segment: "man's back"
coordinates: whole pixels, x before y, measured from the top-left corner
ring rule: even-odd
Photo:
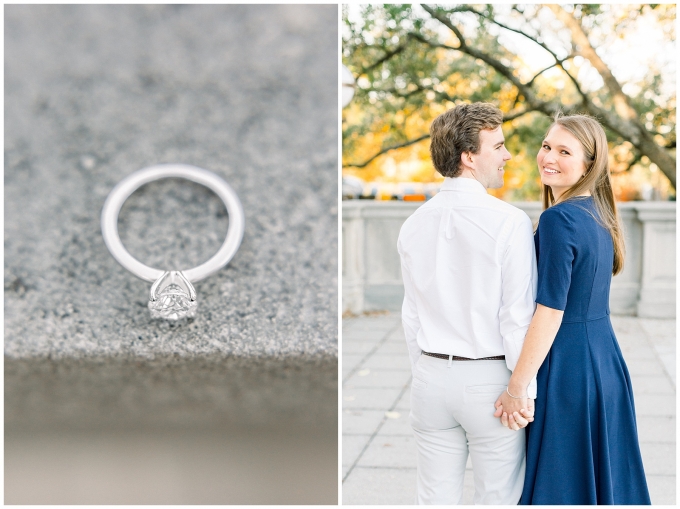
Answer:
[[[532,315],[535,279],[535,258],[531,238],[532,224],[524,212],[488,194],[482,185],[475,180],[466,178],[447,178],[440,193],[416,211],[403,225],[398,242],[406,293],[403,314],[405,328],[412,331],[418,345],[408,344],[412,359],[419,354],[419,350],[476,358],[510,354],[515,360],[521,349],[521,343]],[[519,351],[507,352],[508,347],[518,346]],[[504,338],[512,344],[504,347]]]

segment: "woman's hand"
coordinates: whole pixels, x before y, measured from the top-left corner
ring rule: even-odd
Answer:
[[[515,430],[520,429],[533,420],[533,401],[527,397],[526,389],[539,370],[549,351],[560,327],[564,311],[550,308],[538,303],[527,332],[519,358],[508,383],[510,394],[517,395],[525,395],[521,398],[513,398],[505,391],[495,403],[496,411],[493,416],[500,418],[503,425]]]
[[[512,398],[504,391],[495,403],[496,410],[493,416],[501,418],[502,425],[516,431],[527,426],[529,422],[533,422],[534,410],[534,400],[530,398]]]

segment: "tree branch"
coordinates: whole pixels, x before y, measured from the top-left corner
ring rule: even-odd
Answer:
[[[575,106],[559,106],[550,102],[541,101],[534,92],[531,86],[523,83],[514,75],[511,69],[489,55],[479,50],[463,45],[456,47],[431,41],[418,34],[411,33],[412,37],[432,47],[437,47],[455,51],[459,51],[481,60],[505,77],[516,87],[527,102],[528,109],[541,112],[549,116],[553,116],[557,113],[573,110]],[[592,114],[608,120],[608,127],[627,138],[632,134],[637,139],[636,133],[628,129],[609,112],[594,105],[587,96],[581,90],[576,82],[577,90],[581,93],[583,100],[583,106]],[[450,29],[455,28],[449,19],[442,16],[429,6],[422,5],[424,9]]]
[[[630,171],[633,166],[637,163],[641,161],[642,154],[638,151],[634,151],[634,156],[632,160],[628,163],[625,169],[619,171],[613,172],[611,172],[612,175],[616,175],[625,173]]]
[[[448,28],[455,34],[459,41],[459,47],[453,49],[461,49],[467,46],[464,38],[462,34],[458,28],[452,24],[450,20],[436,12],[434,8],[424,4],[422,4],[423,9],[427,11],[433,18],[438,20]]]
[[[550,115],[556,113],[557,109],[553,104],[539,100],[536,95],[530,87],[524,84],[513,74],[511,69],[492,57],[483,52],[467,46],[462,45],[457,47],[431,41],[418,34],[410,34],[416,39],[423,43],[435,48],[441,48],[464,53],[470,56],[481,60],[505,77],[514,85],[532,108]]]
[[[384,92],[390,94],[395,97],[403,99],[407,99],[412,96],[425,91],[429,88],[427,87],[423,87],[417,84],[417,88],[413,90],[403,93],[399,91],[395,88],[375,89],[376,88],[368,89],[364,89],[368,92],[373,91],[380,92]]]
[[[392,150],[403,148],[414,144],[424,140],[430,138],[430,134],[425,134],[415,139],[411,140],[395,145],[384,148],[362,163],[352,163],[344,164],[343,162],[343,167],[347,167],[364,168],[374,160],[380,156]]]
[[[367,91],[374,91],[385,92],[402,99],[406,99],[412,96],[422,92],[431,91],[435,94],[438,99],[452,102],[456,99],[445,92],[442,92],[434,89],[434,86],[424,86],[419,83],[415,83],[417,88],[413,90],[404,93],[400,92],[395,88],[377,89],[364,89]]]
[[[589,61],[602,77],[613,98],[616,111],[618,115],[627,120],[637,119],[637,114],[629,101],[627,96],[623,93],[621,86],[611,72],[609,68],[597,53],[590,43],[586,34],[581,25],[574,17],[560,6],[555,4],[550,4],[546,6],[552,11],[556,18],[560,21],[570,30],[572,37],[578,48],[580,54]]]
[[[368,73],[396,55],[404,51],[407,46],[407,42],[403,42],[403,43],[399,45],[393,50],[387,51],[385,55],[375,62],[367,67],[361,70],[357,75],[360,76]]]
[[[612,97],[615,113],[589,105],[589,109],[598,110],[600,115],[609,123],[612,128],[629,139],[631,143],[654,162],[669,179],[674,187],[676,178],[676,159],[669,154],[665,149],[656,144],[638,117],[638,115],[629,98],[622,90],[622,88],[606,64],[600,57],[590,43],[586,34],[581,25],[573,16],[558,5],[552,4],[547,6],[563,24],[569,29],[581,55],[589,61],[602,77]]]
[[[533,86],[534,81],[542,74],[547,71],[557,66],[559,66],[559,62],[556,62],[543,69],[534,75],[526,84],[528,87]]]
[[[527,85],[529,86],[533,85],[533,81],[543,72],[557,65],[568,77],[575,87],[577,91],[582,98],[584,104],[589,100],[588,96],[582,90],[576,78],[564,67],[563,63],[572,58],[574,55],[570,53],[566,58],[560,59],[555,52],[537,38],[532,36],[521,30],[510,27],[488,16],[484,13],[476,10],[471,7],[466,9],[469,12],[471,12],[506,30],[519,34],[533,42],[549,53],[554,58],[556,63],[542,71],[532,78]],[[515,8],[514,10],[522,14],[524,13]]]
[[[538,40],[538,38],[534,37],[519,29],[516,29],[502,23],[480,11],[478,11],[472,7],[465,8],[465,10],[485,19],[498,26],[509,31],[511,31],[523,36],[541,47],[553,56],[554,59],[559,62],[560,60],[556,54],[544,43]]]
[[[514,120],[534,111],[536,111],[532,109],[523,109],[525,110],[514,112],[504,113],[503,120],[503,122],[506,122]]]

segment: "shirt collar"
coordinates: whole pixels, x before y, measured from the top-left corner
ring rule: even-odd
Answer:
[[[474,179],[462,177],[450,178],[446,177],[440,191],[457,191],[479,193],[488,194],[487,191],[481,183]]]

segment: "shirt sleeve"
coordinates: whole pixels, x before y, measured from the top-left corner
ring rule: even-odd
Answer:
[[[501,265],[502,283],[501,304],[499,312],[500,329],[508,369],[514,370],[518,361],[523,345],[535,308],[534,300],[536,295],[537,279],[537,269],[533,238],[533,229],[531,221],[525,213],[521,213],[510,225]],[[528,396],[535,399],[536,395],[536,381],[535,376],[527,388]]]
[[[405,262],[404,256],[400,248],[399,250],[401,258],[402,277],[405,291],[402,309],[402,322],[412,368],[412,371],[418,358],[421,354],[421,350],[417,342],[417,336],[421,326],[417,310],[415,295],[415,288],[413,283],[412,276]]]
[[[544,211],[540,218],[538,230],[538,289],[536,302],[550,308],[565,311],[567,299],[571,281],[572,267],[576,250],[576,233],[575,226],[566,211],[559,207],[553,207]]]

